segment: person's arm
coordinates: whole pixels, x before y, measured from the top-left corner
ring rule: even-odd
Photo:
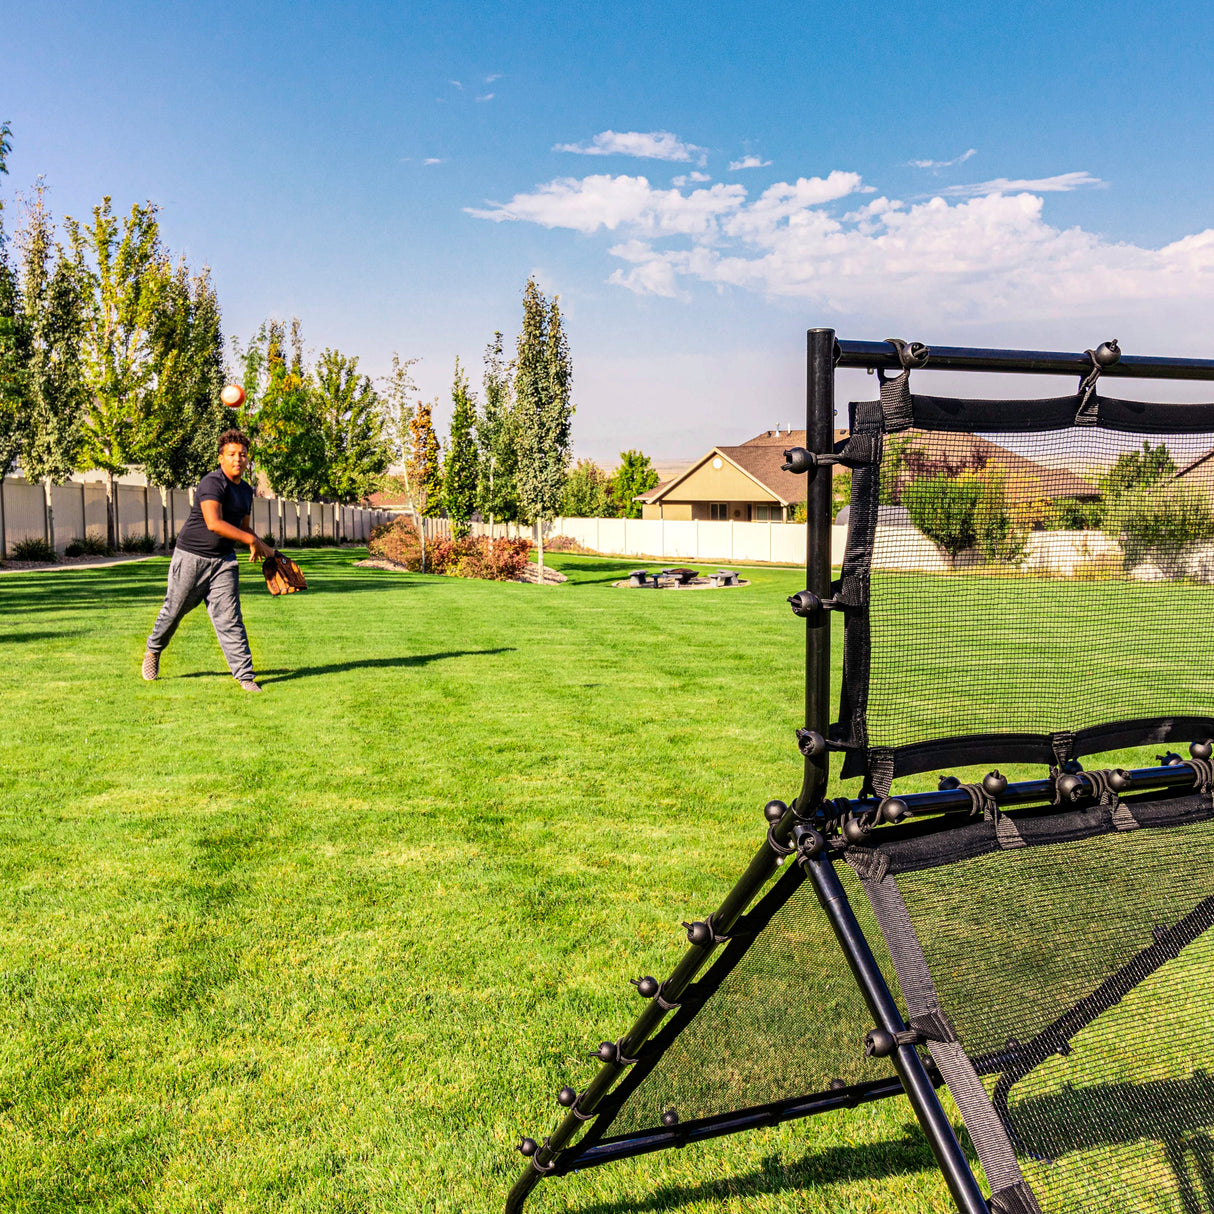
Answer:
[[[246,515],[242,521],[242,526],[238,528],[224,521],[221,514],[221,505],[219,501],[205,499],[199,502],[204,521],[208,529],[218,535],[246,545],[250,548],[250,559],[264,560],[272,556],[274,550],[268,547],[250,528],[250,516]]]

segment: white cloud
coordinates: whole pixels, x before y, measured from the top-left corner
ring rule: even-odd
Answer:
[[[738,160],[730,162],[728,168],[731,172],[750,168],[767,167],[772,163],[770,160],[764,161],[758,155],[752,154],[748,154]]]
[[[683,142],[673,133],[664,131],[646,132],[618,132],[607,130],[594,136],[589,144],[557,144],[552,150],[587,155],[620,155],[680,162],[685,162],[697,157],[702,157],[703,149]]]
[[[492,84],[503,77],[503,73],[493,73],[483,77],[483,82],[487,85]]]
[[[1046,324],[1077,317],[1136,316],[1188,316],[1190,330],[1214,305],[1214,228],[1157,248],[1107,240],[1078,226],[1060,229],[1045,221],[1045,192],[1098,184],[1089,174],[1076,172],[1043,179],[1046,187],[1035,193],[1016,181],[1001,181],[966,198],[935,197],[910,203],[880,195],[840,215],[829,204],[870,191],[858,174],[836,170],[826,176],[774,184],[752,199],[740,184],[720,184],[686,193],[652,187],[646,177],[602,175],[558,179],[503,203],[469,211],[480,218],[534,223],[589,234],[603,229],[617,236],[607,253],[620,264],[608,281],[638,293],[675,297],[697,282],[800,301],[827,312],[913,318],[922,332],[934,324]]]
[[[988,195],[1029,192],[1034,193],[1066,192],[1085,187],[1103,187],[1105,182],[1084,171],[1077,171],[1040,179],[1014,179],[1000,178],[977,184],[949,186],[938,192],[944,196],[957,197],[975,197]]]
[[[672,179],[672,184],[676,187],[682,188],[689,184],[706,183],[712,180],[711,175],[698,171],[694,170],[688,173],[678,176]]]
[[[464,86],[460,81],[452,79],[448,81],[449,84],[458,90],[462,91]]]
[[[478,102],[487,102],[493,100],[496,94],[491,92],[486,94],[478,96],[474,99]]]
[[[964,163],[977,154],[975,148],[969,148],[963,153],[953,159],[940,161],[928,159],[911,160],[907,163],[911,167],[934,170],[951,167]]]
[[[423,165],[426,166],[436,165],[445,163],[445,158],[430,157],[423,160]]]

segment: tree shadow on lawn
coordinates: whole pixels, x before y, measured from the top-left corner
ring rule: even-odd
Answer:
[[[647,1200],[624,1199],[602,1202],[582,1208],[578,1214],[655,1214],[662,1211],[673,1211],[694,1202],[721,1202],[732,1197],[757,1197],[814,1188],[821,1189],[856,1180],[879,1180],[893,1176],[933,1170],[934,1160],[926,1139],[917,1125],[906,1125],[901,1139],[848,1146],[841,1145],[808,1152],[799,1159],[787,1160],[776,1154],[768,1157],[753,1171],[724,1179],[707,1180],[699,1184],[675,1184],[659,1187]]]
[[[12,633],[0,633],[0,645],[42,641],[67,637],[76,637],[82,635],[82,630],[71,629],[65,630],[28,631]]]
[[[423,666],[435,661],[471,656],[490,656],[516,651],[512,646],[491,649],[468,651],[453,651],[392,657],[363,659],[324,665],[289,668],[274,668],[261,671],[257,676],[258,682],[265,685],[309,677],[346,672],[361,669],[405,668]],[[227,671],[194,671],[175,676],[182,679],[205,678],[231,678]]]

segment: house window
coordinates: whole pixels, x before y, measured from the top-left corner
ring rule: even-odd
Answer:
[[[755,515],[756,521],[765,522],[782,522],[784,518],[782,507],[777,505],[768,505],[760,504],[755,507]]]
[[[725,503],[709,503],[709,514],[710,520],[717,521],[728,521],[729,516],[728,511],[728,505]]]

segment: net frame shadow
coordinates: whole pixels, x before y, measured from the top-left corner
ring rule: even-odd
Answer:
[[[1024,1152],[1008,1102],[1013,1088],[1159,972],[1214,925],[1214,886],[1119,962],[1027,1040],[984,1051],[967,1050],[933,984],[931,967],[899,886],[898,875],[967,862],[984,855],[1027,856],[1114,836],[1168,839],[1214,818],[1214,707],[1177,705],[1177,712],[1028,735],[975,732],[892,747],[869,745],[864,718],[870,656],[868,578],[879,501],[875,489],[883,436],[912,426],[971,434],[980,427],[1028,430],[1086,426],[1151,434],[1214,433],[1214,405],[1148,405],[1100,395],[1101,378],[1214,380],[1214,361],[1123,356],[1114,341],[1082,354],[924,347],[903,342],[840,342],[829,328],[807,334],[807,446],[786,451],[786,470],[807,475],[807,587],[789,600],[806,631],[805,718],[796,738],[805,763],[802,787],[790,805],[775,799],[765,807],[766,835],[748,867],[714,912],[686,927],[688,950],[666,979],[634,979],[646,1007],[622,1037],[599,1045],[600,1070],[581,1093],[567,1086],[556,1095],[563,1115],[549,1136],[518,1144],[527,1164],[506,1199],[506,1214],[518,1214],[541,1179],[902,1094],[907,1096],[957,1208],[967,1214],[1049,1214],[1017,1163]],[[855,1025],[856,1048],[887,1066],[881,1076],[828,1083],[795,1095],[685,1118],[674,1106],[641,1127],[621,1116],[695,1021],[748,962],[752,949],[807,886],[839,950],[822,963],[846,967],[868,1017]],[[909,385],[911,371],[922,366],[954,371],[1076,375],[1080,386],[1073,396],[999,403],[996,415],[979,403],[914,396]],[[995,772],[976,785],[945,779],[935,791],[892,796],[892,781],[899,776],[987,762],[1039,762],[1049,766],[1047,778],[1009,782]],[[836,366],[875,369],[882,380],[880,401],[853,406],[852,435],[837,448],[833,438]],[[836,463],[850,467],[859,489],[841,579],[831,582],[831,469]],[[1189,743],[1188,758],[1168,751],[1153,767],[1084,772],[1078,758],[1116,748]],[[837,723],[830,723],[830,642],[832,615],[845,619],[843,698]],[[943,1083],[954,1097],[992,1193],[987,1198],[936,1092]],[[860,797],[826,797],[830,751],[844,752],[843,775],[864,777]],[[1188,1147],[1207,1172],[1214,1143]],[[841,875],[866,901],[858,917]],[[872,913],[880,930],[861,925]]]

